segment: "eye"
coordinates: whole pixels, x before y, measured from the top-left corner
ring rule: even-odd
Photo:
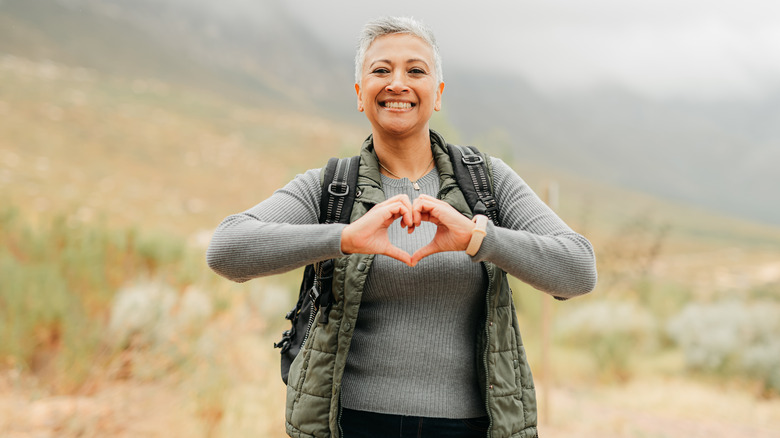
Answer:
[[[426,71],[421,68],[418,67],[414,67],[409,70],[409,73],[414,74],[418,74],[422,75],[426,74]]]
[[[377,74],[387,74],[390,72],[389,69],[388,69],[384,67],[380,67],[373,70],[372,73]]]

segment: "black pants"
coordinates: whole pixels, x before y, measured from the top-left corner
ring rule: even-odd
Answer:
[[[403,416],[343,409],[340,423],[343,433],[343,438],[466,438],[486,438],[489,423],[488,416],[469,419],[455,419]]]

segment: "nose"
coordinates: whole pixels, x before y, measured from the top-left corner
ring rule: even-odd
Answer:
[[[408,92],[409,89],[405,81],[405,76],[402,70],[399,69],[394,72],[390,78],[390,82],[386,85],[385,90],[390,93],[401,93]]]

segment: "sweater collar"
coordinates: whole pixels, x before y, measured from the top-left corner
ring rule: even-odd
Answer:
[[[450,160],[448,144],[442,135],[430,129],[431,146],[440,181],[440,188],[437,197],[452,205],[460,212],[470,218],[472,214],[465,201],[454,176],[453,165]],[[369,135],[362,145],[360,156],[360,164],[358,180],[359,194],[358,199],[362,202],[372,204],[380,203],[386,199],[382,186],[379,162],[373,145],[373,136]]]

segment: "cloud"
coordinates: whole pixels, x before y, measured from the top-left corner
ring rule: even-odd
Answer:
[[[506,70],[520,73],[536,86],[552,92],[588,89],[595,86],[619,84],[641,94],[655,97],[685,97],[704,98],[755,97],[780,84],[780,3],[769,0],[648,0],[627,2],[623,0],[533,0],[521,1],[487,0],[479,3],[434,1],[422,2],[399,0],[389,3],[361,3],[359,8],[352,2],[337,0],[326,2],[302,1],[290,2],[291,11],[336,49],[353,50],[355,37],[365,21],[376,16],[389,14],[414,16],[428,23],[435,31],[440,42],[445,65],[455,65]]]
[[[778,84],[777,79],[780,75],[780,28],[774,26],[740,27],[722,17],[710,15],[666,22],[656,20],[609,26],[595,26],[593,22],[583,22],[566,26],[553,24],[518,33],[510,37],[519,43],[512,67],[526,75],[534,84],[546,89],[567,91],[600,85],[617,83],[644,94],[656,97],[672,97],[677,96],[701,98],[734,97],[753,97]]]

